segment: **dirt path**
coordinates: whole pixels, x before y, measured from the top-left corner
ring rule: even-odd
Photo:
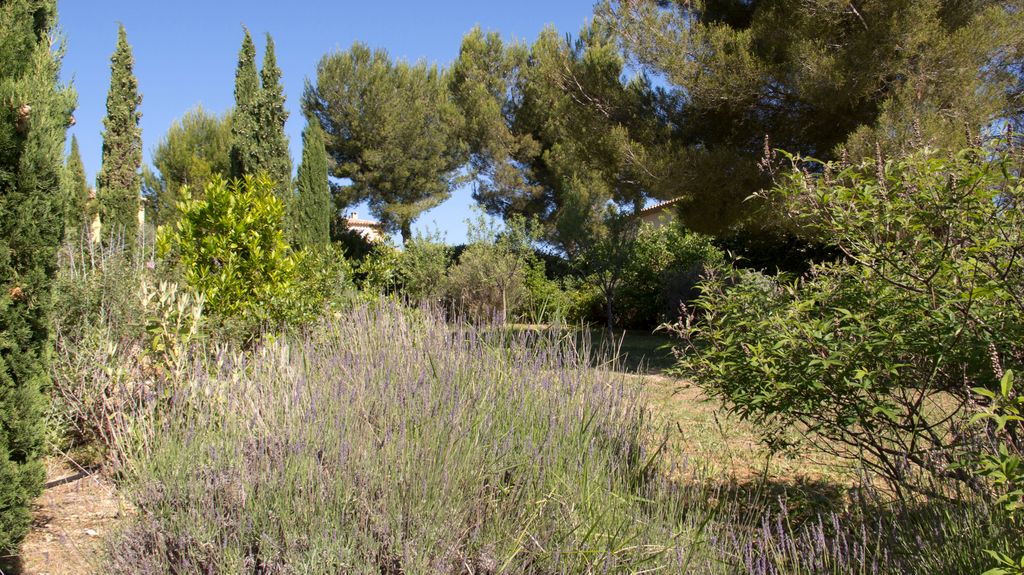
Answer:
[[[103,552],[103,539],[123,515],[124,507],[110,482],[99,475],[91,475],[62,459],[53,459],[48,462],[46,489],[33,505],[33,528],[23,544],[20,557],[0,559],[0,573],[7,575],[76,575],[100,572]]]

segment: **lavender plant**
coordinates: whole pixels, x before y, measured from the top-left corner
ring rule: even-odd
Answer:
[[[643,448],[647,427],[644,411],[622,376],[592,370],[574,340],[501,330],[480,331],[465,325],[449,326],[429,312],[412,313],[390,305],[356,308],[347,317],[326,323],[304,339],[279,340],[246,355],[216,354],[158,397],[147,417],[137,418],[122,436],[127,491],[139,512],[112,546],[111,573],[207,572],[320,573],[617,573],[672,566],[677,572],[697,560],[703,529],[712,517],[705,497],[683,496],[685,489],[657,475],[655,457]]]

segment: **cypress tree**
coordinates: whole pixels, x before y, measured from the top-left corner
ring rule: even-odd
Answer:
[[[100,216],[104,229],[104,235],[108,238],[115,234],[123,234],[126,248],[131,249],[135,242],[138,229],[138,210],[140,205],[142,149],[139,106],[142,99],[138,91],[138,82],[133,73],[134,59],[122,24],[119,28],[117,45],[111,60],[111,82],[107,100],[107,115],[104,122],[102,165],[97,181]]]
[[[332,201],[328,178],[328,165],[323,132],[317,120],[309,121],[303,133],[303,153],[297,176],[297,195],[293,212],[293,236],[297,244],[301,246],[323,245],[330,241],[330,225],[332,217]]]
[[[231,175],[235,177],[265,175],[273,181],[275,194],[285,207],[287,214],[292,214],[294,210],[291,186],[291,162],[288,139],[284,131],[288,114],[285,108],[285,95],[280,81],[281,73],[276,61],[275,47],[272,37],[268,34],[262,70],[257,72],[255,46],[249,32],[246,28],[236,70],[234,119],[232,124]],[[286,221],[286,228],[294,229],[294,225]]]
[[[274,42],[271,36],[267,33],[267,41],[261,73],[261,88],[259,96],[258,149],[258,163],[254,167],[257,172],[265,172],[275,183],[275,193],[286,207],[290,206],[291,162],[288,139],[284,130],[288,114],[285,108],[285,97],[281,81],[281,72],[277,65]]]
[[[231,177],[239,177],[254,173],[254,169],[258,164],[258,102],[260,89],[255,57],[255,47],[248,29],[244,29],[243,43],[238,57],[234,90],[235,110],[232,124],[231,165]]]
[[[63,200],[61,178],[66,132],[75,101],[73,92],[58,85],[61,50],[51,51],[56,14],[56,0],[5,0],[0,3],[0,115],[0,554],[15,550],[30,526],[29,502],[40,492],[46,475],[41,460],[44,434],[43,415],[47,403],[44,391],[48,386],[48,328],[51,283],[56,267],[56,253],[63,234]]]
[[[79,145],[76,137],[72,135],[70,152],[64,169],[65,211],[65,237],[74,240],[78,238],[91,220],[88,207],[90,191],[84,166],[80,153]]]

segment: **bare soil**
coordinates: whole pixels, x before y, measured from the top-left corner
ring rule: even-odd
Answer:
[[[0,558],[0,573],[7,575],[74,575],[100,573],[104,550],[104,539],[116,526],[126,509],[110,481],[99,474],[89,472],[64,459],[48,460],[47,483],[43,493],[33,505],[33,527],[23,544],[20,556]]]

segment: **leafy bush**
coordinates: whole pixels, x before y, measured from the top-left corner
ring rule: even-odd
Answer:
[[[709,238],[687,231],[679,224],[656,227],[651,225],[641,225],[625,268],[622,281],[616,295],[617,323],[624,327],[651,329],[668,321],[677,319],[681,311],[680,306],[696,298],[699,294],[697,287],[706,266],[720,266],[725,257],[711,242]]]
[[[980,475],[988,479],[997,497],[996,502],[1019,534],[1024,532],[1024,467],[1021,462],[1024,457],[1024,446],[1021,435],[1024,425],[1024,397],[1014,389],[1014,372],[1009,370],[1001,374],[999,389],[995,391],[984,388],[974,390],[989,403],[975,418],[990,425],[997,439],[996,448],[991,452],[981,454],[978,470]],[[985,550],[998,565],[985,573],[985,575],[1024,575],[1024,545],[1019,537],[1015,542],[1000,549]],[[993,359],[997,374],[1002,371],[1000,358],[996,355]]]
[[[558,281],[548,277],[546,269],[546,262],[538,257],[527,262],[524,275],[524,296],[515,311],[516,315],[524,321],[535,324],[552,322],[566,319],[569,312],[570,302],[570,296],[561,286]]]
[[[449,264],[450,250],[438,235],[423,235],[417,234],[404,245],[398,261],[398,281],[401,285],[401,292],[411,304],[437,303],[443,295],[445,275]]]
[[[849,166],[818,166],[787,172],[773,192],[787,201],[796,223],[832,240],[844,256],[841,261],[815,265],[807,276],[794,281],[750,272],[727,271],[708,278],[693,314],[676,327],[687,342],[678,370],[692,377],[712,396],[725,400],[729,409],[761,426],[768,440],[784,445],[793,426],[831,452],[860,462],[890,482],[900,493],[931,490],[931,479],[951,479],[979,490],[979,481],[963,464],[963,451],[971,449],[977,435],[967,423],[974,400],[971,387],[999,388],[991,359],[996,354],[1010,369],[1024,364],[1024,236],[1019,159],[999,147],[967,150],[948,158],[926,150],[903,158]]]
[[[106,380],[106,373],[97,373],[96,366],[113,366],[109,361],[120,348],[138,356],[144,343],[146,332],[145,307],[137,294],[144,283],[145,269],[133,262],[115,241],[102,246],[86,239],[81,243],[68,243],[61,249],[54,289],[54,313],[51,321],[55,344],[52,398],[50,417],[56,443],[62,447],[86,450],[78,456],[91,463],[102,457],[106,419],[111,401],[109,389],[99,381]]]
[[[469,233],[469,244],[461,254],[456,264],[449,270],[446,287],[447,296],[459,313],[464,313],[475,321],[496,320],[500,323],[506,323],[510,312],[515,309],[526,295],[526,278],[528,266],[536,259],[532,247],[533,238],[528,231],[524,220],[520,218],[509,218],[502,230],[492,221],[482,216],[475,222],[471,222]]]
[[[273,183],[266,179],[249,177],[228,182],[216,177],[206,187],[201,198],[194,197],[187,189],[178,205],[180,215],[172,228],[162,227],[157,240],[158,254],[180,270],[183,280],[205,299],[205,311],[245,339],[253,337],[263,326],[307,319],[301,312],[309,308],[309,298],[317,295],[303,292],[298,279],[304,253],[291,250],[283,235],[284,207],[275,196]]]

